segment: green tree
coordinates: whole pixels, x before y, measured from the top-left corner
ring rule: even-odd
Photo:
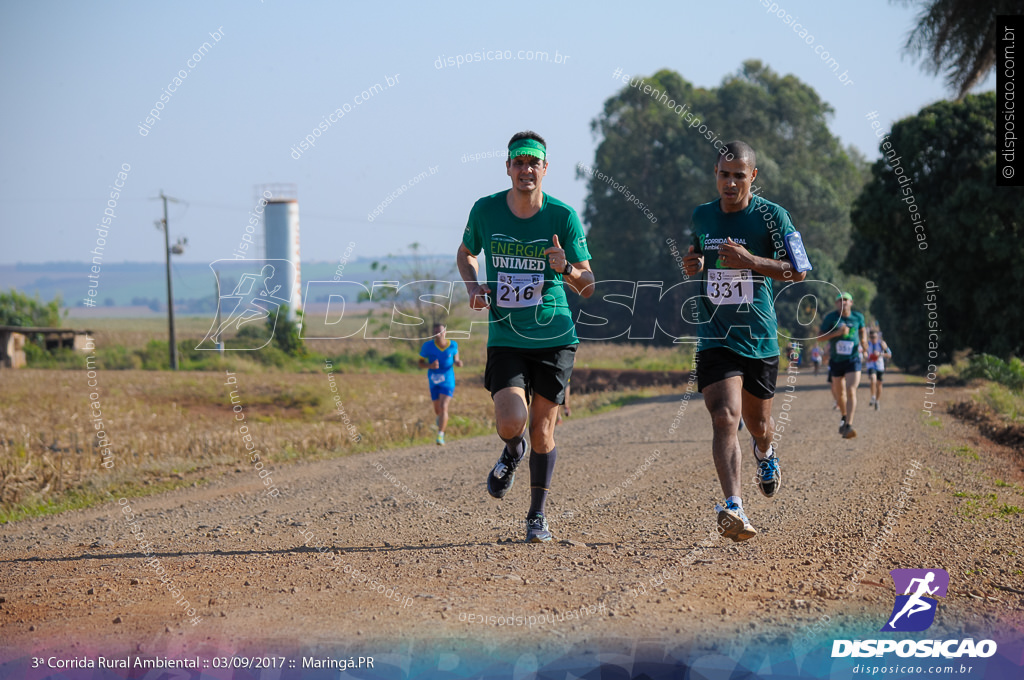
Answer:
[[[38,295],[31,297],[11,287],[7,293],[0,292],[0,325],[51,327],[59,327],[62,319],[60,311],[61,299],[58,297],[48,303],[43,303]]]
[[[972,87],[983,81],[996,63],[998,39],[996,34],[997,16],[1002,15],[1019,15],[1024,13],[1024,4],[1019,0],[991,0],[979,3],[973,0],[901,0],[906,5],[920,5],[922,9],[915,26],[909,34],[905,46],[905,52],[917,58],[921,58],[924,70],[933,75],[944,74],[947,85],[961,100]]]
[[[967,96],[959,102],[940,101],[897,123],[879,149],[885,156],[873,164],[871,179],[853,208],[854,244],[842,266],[846,271],[865,275],[877,283],[879,294],[873,309],[895,354],[913,368],[948,361],[953,352],[967,348],[1004,357],[1024,351],[1024,311],[1018,301],[1024,275],[1024,188],[996,186],[995,92]],[[925,288],[937,288],[935,302],[927,302]],[[929,349],[929,331],[936,332],[937,349]],[[912,204],[922,217],[914,221]]]
[[[306,347],[299,331],[301,325],[302,311],[297,312],[298,321],[289,320],[289,305],[282,305],[279,309],[276,319],[272,314],[266,321],[267,328],[273,333],[273,345],[289,356],[299,358],[307,354]]]
[[[644,87],[625,85],[605,103],[602,113],[590,124],[599,141],[593,167],[578,168],[578,175],[588,180],[588,193],[582,217],[589,226],[588,239],[598,280],[663,281],[665,291],[680,281],[682,274],[667,239],[673,239],[679,252],[685,253],[689,244],[690,216],[697,205],[718,198],[712,170],[718,157],[712,134],[724,141],[743,139],[757,150],[759,174],[755,184],[762,196],[788,208],[808,247],[821,259],[815,261],[814,279],[820,266],[827,271],[843,258],[849,246],[849,207],[866,180],[866,163],[854,149],[844,149],[826,126],[833,109],[810,87],[792,75],[780,76],[758,61],[748,61],[716,89],[695,88],[674,71],[662,70],[644,80]],[[638,294],[630,314],[622,306],[617,318],[609,318],[600,283],[595,297],[583,304],[583,309],[611,320],[612,327],[633,325],[634,339],[645,338],[656,317],[660,328],[678,337],[688,331],[681,309],[682,292],[678,286],[660,300],[656,294]],[[780,322],[787,327],[797,326],[796,304],[790,311],[780,310]],[[655,334],[655,342],[670,342],[668,335]],[[677,104],[670,109],[658,92]],[[620,284],[618,292],[628,293],[630,284]],[[641,210],[625,191],[645,205]],[[645,94],[646,84],[659,91]],[[596,173],[612,178],[611,184]]]

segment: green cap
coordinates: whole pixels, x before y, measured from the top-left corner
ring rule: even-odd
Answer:
[[[537,157],[543,160],[546,158],[546,150],[543,144],[533,139],[526,138],[518,140],[510,145],[508,150],[509,160],[520,155],[529,155]]]
[[[853,300],[853,298],[851,294],[847,292],[843,292],[838,295],[837,294],[836,301],[843,300]]]

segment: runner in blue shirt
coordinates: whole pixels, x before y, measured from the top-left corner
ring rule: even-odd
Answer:
[[[428,379],[430,394],[434,409],[438,431],[436,441],[437,445],[445,445],[444,434],[449,418],[449,405],[454,395],[455,384],[454,367],[462,367],[463,363],[459,358],[457,342],[446,340],[446,325],[436,322],[433,327],[434,339],[425,342],[421,348],[419,362],[420,368],[428,368]]]

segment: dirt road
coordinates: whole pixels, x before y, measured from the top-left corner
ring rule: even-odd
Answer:
[[[710,454],[711,425],[699,396],[667,395],[583,421],[570,419],[558,429],[559,457],[548,515],[557,540],[544,546],[522,543],[529,485],[526,465],[503,502],[487,497],[483,481],[500,450],[495,436],[308,464],[268,465],[281,496],[268,496],[255,468],[244,465],[211,485],[126,501],[91,509],[0,526],[0,638],[6,659],[47,650],[68,656],[105,652],[192,654],[267,650],[376,649],[380,656],[412,640],[444,640],[454,649],[530,648],[540,650],[581,648],[598,640],[667,639],[697,649],[776,641],[796,646],[879,630],[893,606],[892,568],[942,567],[950,573],[950,587],[929,636],[964,637],[997,630],[1007,639],[1024,639],[1023,474],[1009,455],[936,407],[930,420],[921,411],[925,398],[942,402],[958,395],[952,388],[926,398],[924,384],[890,373],[882,411],[869,410],[863,389],[855,439],[843,440],[824,380],[801,374],[791,395],[780,389],[774,416],[789,418],[780,445],[784,486],[771,501],[756,493],[750,457],[744,467],[745,505],[759,536],[739,545],[716,537],[712,505],[720,493]]]

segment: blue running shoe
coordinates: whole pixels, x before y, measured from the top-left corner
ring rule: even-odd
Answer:
[[[757,454],[757,445],[752,436],[752,449],[758,466],[757,473],[757,486],[763,495],[770,498],[775,494],[781,485],[781,473],[777,457],[773,453],[773,446],[770,446],[768,456],[762,459]]]
[[[718,514],[717,519],[719,533],[724,537],[737,542],[749,539],[757,534],[757,530],[753,528],[742,509],[734,502],[726,501],[725,506],[716,504],[715,509]]]
[[[497,499],[503,498],[512,487],[516,469],[525,455],[516,459],[505,446],[498,461],[488,476],[487,481],[488,494]]]
[[[552,535],[550,531],[544,515],[540,513],[535,513],[528,516],[526,520],[527,531],[526,542],[535,543],[548,542],[552,540]]]

